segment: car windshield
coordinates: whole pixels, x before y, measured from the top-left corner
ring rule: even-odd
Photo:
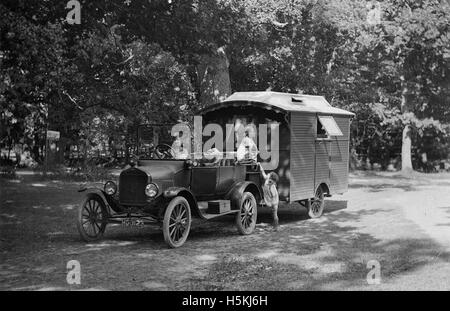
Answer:
[[[257,161],[258,148],[253,140],[249,137],[244,137],[239,145],[235,150],[227,151],[219,150],[214,146],[207,150],[203,150],[194,154],[193,144],[196,144],[192,136],[186,136],[184,124],[177,130],[175,124],[147,124],[139,126],[137,138],[137,154],[140,159],[144,159],[185,160],[189,159],[194,160],[204,160],[205,163],[217,164],[226,157],[228,159],[235,159],[239,161],[243,161],[250,160]],[[189,134],[193,132],[188,129]],[[189,137],[188,141],[184,140]]]
[[[177,134],[172,135],[171,131],[175,124],[148,124],[139,126],[137,138],[138,156],[142,158],[171,159],[186,159],[191,156],[186,152],[183,152],[183,148],[172,148],[181,144]]]

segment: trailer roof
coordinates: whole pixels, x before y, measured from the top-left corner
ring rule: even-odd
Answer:
[[[319,113],[335,115],[342,115],[353,116],[356,114],[345,110],[331,106],[323,96],[318,96],[299,94],[282,93],[276,92],[259,91],[257,92],[236,92],[220,103],[209,106],[202,110],[202,114],[208,112],[227,107],[258,106],[267,109],[286,111],[291,112],[291,111],[300,112]]]

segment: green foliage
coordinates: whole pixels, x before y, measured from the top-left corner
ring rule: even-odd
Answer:
[[[412,125],[413,157],[413,163],[417,168],[420,164],[422,153],[426,153],[428,161],[433,161],[447,158],[447,156],[450,152],[450,127],[432,118],[420,119],[416,118],[413,113],[405,114],[401,114],[398,108],[390,108],[384,104],[380,103],[369,104],[353,103],[346,107],[346,108],[355,112],[356,116],[351,125],[351,148],[354,148],[363,163],[367,160],[372,164],[379,163],[385,170],[389,164],[399,164],[403,129],[406,124]]]
[[[85,70],[78,70],[82,75],[79,86],[72,85],[72,95],[67,94],[77,105],[81,111],[80,135],[88,140],[88,145],[97,146],[113,141],[125,147],[124,142],[135,137],[135,129],[137,125],[145,123],[158,123],[175,122],[180,119],[187,118],[193,102],[193,94],[189,79],[183,66],[179,64],[171,54],[163,50],[156,44],[151,44],[138,40],[128,44],[123,44],[115,38],[103,38],[92,33],[88,38],[80,42],[77,61],[79,68],[89,68]]]
[[[48,23],[44,25],[37,25],[0,5],[0,34],[1,38],[0,59],[1,70],[0,75],[0,90],[1,124],[0,131],[2,139],[1,144],[11,144],[19,142],[30,143],[43,133],[48,111],[48,102],[53,101],[62,82],[67,74],[65,70],[65,61],[63,55],[65,41],[62,28],[57,24]]]
[[[67,10],[56,0],[35,2],[6,0],[0,6],[0,104],[2,108],[0,132],[3,146],[21,142],[42,145],[43,133],[48,125],[76,143],[95,149],[103,145],[123,147],[125,141],[132,141],[137,124],[149,122],[168,122],[188,119],[197,110],[205,75],[198,68],[221,48],[227,54],[232,91],[267,90],[324,95],[334,105],[354,111],[357,115],[352,127],[353,145],[362,156],[385,166],[400,153],[403,127],[411,124],[414,150],[428,153],[430,158],[448,157],[447,124],[450,120],[448,101],[450,93],[450,7],[447,2],[431,0],[411,1],[388,0],[382,1],[337,0],[240,0],[131,1],[128,5],[120,0],[82,1],[82,25],[69,26],[64,20]]]
[[[2,145],[11,145],[15,143],[42,144],[48,124],[54,129],[60,130],[63,137],[72,138],[73,142],[90,146],[110,141],[123,142],[125,136],[139,123],[176,121],[189,116],[194,97],[190,81],[185,68],[169,52],[165,51],[157,44],[136,39],[128,43],[122,42],[121,37],[113,33],[106,34],[95,27],[77,34],[78,41],[69,40],[72,32],[67,30],[60,21],[50,24],[39,24],[33,19],[28,19],[20,14],[2,7],[1,32],[2,38],[1,55],[2,66],[0,84],[0,102],[2,106]]]

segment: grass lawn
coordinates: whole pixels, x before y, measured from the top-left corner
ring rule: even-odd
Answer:
[[[90,244],[81,241],[76,229],[76,212],[83,195],[76,191],[80,184],[76,182],[42,179],[37,176],[20,176],[14,179],[0,178],[0,290],[77,289],[147,290],[423,290],[450,290],[450,266],[449,262],[450,244],[450,174],[415,174],[405,177],[395,173],[372,173],[359,172],[351,174],[349,190],[346,194],[327,199],[324,217],[317,219],[308,219],[306,212],[299,204],[281,207],[279,213],[281,228],[277,233],[270,229],[271,216],[268,210],[260,209],[256,231],[250,236],[239,236],[231,216],[208,222],[194,221],[187,243],[179,249],[167,249],[161,231],[156,227],[130,229],[119,226],[108,226],[104,241]],[[66,281],[68,260],[78,260],[81,265],[81,285],[68,285]],[[377,285],[369,285],[367,281],[368,263],[371,259],[380,262],[381,282]]]

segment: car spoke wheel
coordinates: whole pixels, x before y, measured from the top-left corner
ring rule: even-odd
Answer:
[[[100,239],[104,234],[109,216],[105,205],[99,197],[91,195],[88,195],[83,204],[80,206],[78,214],[77,228],[83,240],[88,241],[94,241]]]
[[[324,208],[325,201],[324,200],[324,192],[321,186],[320,185],[316,191],[315,196],[312,200],[309,207],[308,212],[309,217],[314,218],[318,218],[322,216]]]
[[[163,223],[163,232],[164,238],[167,244],[172,248],[176,248],[182,246],[186,240],[189,234],[191,225],[191,214],[190,207],[188,202],[184,197],[178,196],[173,199],[169,204],[165,212]]]
[[[236,216],[236,223],[238,230],[240,234],[245,235],[251,234],[254,230],[256,225],[257,217],[257,207],[256,200],[252,193],[248,192],[244,192],[243,196],[241,200],[241,203],[239,211]]]

